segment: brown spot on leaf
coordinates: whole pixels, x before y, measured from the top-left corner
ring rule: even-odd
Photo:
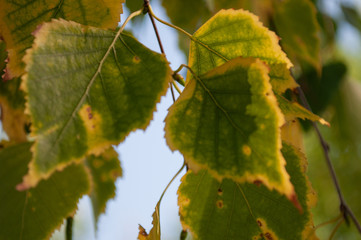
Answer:
[[[138,63],[140,62],[140,58],[138,56],[134,56],[133,58],[133,62]]]
[[[296,194],[293,194],[290,199],[290,200],[293,204],[298,210],[301,215],[303,212],[302,206],[301,206],[299,202]]]
[[[91,119],[93,118],[93,114],[90,112],[89,111],[88,118]]]
[[[259,187],[264,183],[260,180],[256,180],[252,183],[254,184],[258,187]]]
[[[262,227],[262,222],[259,220],[257,220],[257,225],[258,223],[259,227]]]
[[[274,239],[272,235],[270,234],[272,233],[266,232],[264,235],[267,240],[273,240]]]
[[[222,195],[223,193],[223,191],[220,187],[217,192],[218,192],[218,195]]]
[[[224,204],[223,206],[223,201],[222,200],[218,200],[216,203],[217,207],[221,209],[222,207],[223,209]]]

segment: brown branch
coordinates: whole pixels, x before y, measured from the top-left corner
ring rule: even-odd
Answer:
[[[326,141],[324,139],[316,123],[312,122],[313,127],[315,130],[322,146],[327,165],[337,192],[340,202],[340,210],[343,215],[344,220],[345,220],[347,224],[349,221],[347,216],[351,217],[351,218],[360,234],[361,234],[361,226],[356,217],[349,206],[347,204],[342,193],[340,185],[334,168],[329,155],[330,148]],[[308,102],[302,89],[302,88],[298,87],[297,92],[304,107],[308,109],[308,110],[312,112],[312,110]]]
[[[72,240],[73,224],[73,217],[68,217],[66,220],[66,240]]]
[[[158,44],[160,48],[161,53],[166,57],[166,55],[161,40],[156,24],[152,15],[150,14],[149,13],[149,0],[144,0],[144,8],[143,13],[146,14],[147,12],[152,23],[153,28],[157,38]],[[175,96],[172,84],[170,82],[169,84],[171,91],[173,102],[175,102]]]

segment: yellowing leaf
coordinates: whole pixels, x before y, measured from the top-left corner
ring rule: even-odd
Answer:
[[[284,122],[283,116],[279,109],[269,81],[267,66],[258,59],[244,58],[236,58],[190,81],[176,102],[170,109],[167,117],[165,126],[167,143],[172,150],[179,150],[183,155],[190,168],[196,171],[202,168],[209,169],[211,174],[219,179],[230,178],[237,182],[248,182],[261,181],[270,189],[275,189],[290,199],[294,198],[294,190],[284,166],[285,161],[281,153],[281,141],[280,128]]]
[[[280,94],[286,90],[295,88],[298,86],[290,74],[288,69],[293,65],[282,50],[278,43],[278,37],[259,22],[258,17],[244,10],[222,10],[203,25],[193,36],[193,40],[190,48],[189,65],[192,70],[198,75],[202,74],[234,58],[241,56],[258,58],[265,62],[270,67],[269,75],[271,79],[272,88],[275,93]],[[281,110],[285,108],[291,108],[294,106],[286,106],[284,101]],[[306,113],[310,116],[313,114],[303,108],[302,111]],[[188,71],[187,82],[193,77]]]
[[[311,0],[285,0],[275,2],[274,7],[275,8],[274,19],[275,25],[278,33],[282,39],[282,45],[289,56],[294,60],[305,61],[321,71],[320,46],[320,40],[318,35],[319,27],[316,15],[316,9]]]
[[[291,75],[290,71],[286,66],[285,64],[271,64],[270,67],[270,71],[269,75],[271,80],[272,89],[276,94],[280,94],[284,93],[287,89],[294,89],[298,87],[299,86]]]
[[[48,239],[54,230],[62,224],[64,219],[75,212],[78,200],[91,189],[90,187],[88,175],[84,167],[80,165],[70,165],[61,172],[57,172],[48,179],[39,183],[37,187],[24,191],[20,192],[16,190],[16,185],[22,180],[22,176],[26,173],[28,164],[31,158],[30,145],[32,144],[26,143],[6,148],[0,151],[0,225],[0,239],[20,239],[25,240],[44,239]]]
[[[302,120],[308,119],[312,121],[317,121],[324,125],[328,125],[329,127],[329,123],[322,118],[314,114],[306,109],[296,102],[291,102],[282,96],[276,94],[277,99],[279,106],[287,121],[291,121],[295,118],[299,118],[304,119]]]
[[[9,70],[13,76],[19,76],[24,73],[25,64],[21,61],[25,54],[25,50],[31,47],[34,38],[32,34],[41,23],[49,21],[53,18],[62,18],[75,21],[87,25],[98,27],[115,28],[120,20],[119,17],[122,12],[122,4],[126,0],[81,0],[79,1],[65,0],[60,1],[56,0],[25,0],[21,1],[7,0],[0,0],[1,11],[0,12],[0,35],[2,35],[7,45],[9,52],[10,61],[8,65]]]
[[[32,50],[26,55],[27,73],[24,77],[26,90],[28,94],[28,110],[32,119],[32,134],[37,138],[33,147],[34,157],[30,165],[29,173],[24,182],[24,187],[34,185],[42,178],[46,178],[54,171],[74,161],[82,160],[85,156],[93,153],[98,155],[106,148],[112,144],[117,144],[125,138],[130,132],[139,129],[144,129],[148,126],[157,103],[166,91],[171,71],[165,57],[146,48],[132,37],[125,34],[118,35],[114,32],[90,27],[84,27],[79,24],[62,20],[54,20],[50,23],[45,23],[37,33]]]
[[[292,64],[278,45],[278,38],[274,33],[270,31],[259,22],[258,17],[245,10],[222,10],[200,27],[193,36],[195,40],[191,42],[189,61],[189,66],[194,70],[197,75],[201,75],[231,59],[241,56],[259,58],[268,64],[284,64],[285,68],[290,68]],[[189,72],[187,77],[188,81],[191,77]]]
[[[106,204],[109,199],[114,198],[115,194],[115,182],[118,177],[122,176],[122,170],[118,159],[118,155],[114,149],[111,147],[108,149],[99,156],[92,155],[88,157],[86,161],[91,173],[92,179],[92,191],[90,195],[92,203],[96,223],[101,213],[105,212]]]
[[[294,240],[317,239],[314,233],[314,229],[309,208],[310,190],[305,176],[304,157],[291,146],[284,145],[282,151],[287,161],[286,167],[291,176],[291,180],[295,188],[302,211],[298,209],[284,196],[275,191],[271,191],[263,186],[260,182],[239,184],[229,179],[225,179],[220,182],[213,178],[211,174],[204,169],[196,174],[190,170],[182,179],[178,192],[178,201],[181,220],[183,228],[189,230],[195,240],[200,239],[214,240],[225,239],[265,239]]]
[[[152,216],[153,218],[152,224],[153,226],[149,233],[150,234],[147,234],[144,228],[140,225],[139,224],[139,229],[138,240],[161,240],[160,221],[159,209],[160,207],[160,201],[159,201],[156,206],[155,210]]]

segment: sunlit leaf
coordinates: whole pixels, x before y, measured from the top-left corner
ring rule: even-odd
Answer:
[[[292,60],[306,61],[320,71],[321,70],[320,47],[320,40],[318,35],[319,27],[316,15],[316,9],[313,3],[309,0],[284,0],[274,4],[275,7],[274,20],[277,31],[281,38],[283,47]]]
[[[238,182],[245,182],[262,181],[268,188],[277,190],[291,199],[295,193],[284,166],[285,161],[281,153],[281,141],[280,128],[284,122],[283,116],[278,106],[270,85],[267,66],[258,59],[244,58],[236,58],[198,77],[193,78],[188,84],[176,102],[170,109],[167,117],[165,126],[167,143],[172,150],[178,150],[182,153],[190,168],[196,171],[202,168],[210,169],[211,173],[218,178],[230,178]]]
[[[214,11],[218,11],[222,9],[230,9],[228,8],[237,9],[242,9],[247,10],[256,15],[260,18],[263,23],[267,23],[269,19],[269,13],[272,8],[272,0],[256,0],[258,1],[250,0],[213,0],[214,10]]]
[[[48,179],[39,183],[37,187],[24,191],[20,192],[16,190],[16,185],[21,182],[22,176],[26,173],[28,164],[31,158],[30,143],[25,143],[6,148],[0,151],[0,231],[0,239],[20,239],[24,240],[45,239],[49,238],[55,228],[59,227],[63,222],[64,219],[75,212],[79,198],[90,190],[88,175],[82,165],[70,165],[61,172],[56,172]]]
[[[156,206],[153,214],[152,217],[153,218],[152,223],[153,226],[149,233],[150,234],[147,234],[144,228],[140,225],[139,224],[139,229],[138,240],[161,240],[160,221],[160,216],[159,211],[160,205],[160,201],[159,201]]]
[[[283,93],[285,90],[294,88],[298,86],[290,74],[288,69],[293,65],[282,50],[278,43],[278,37],[260,23],[257,17],[247,11],[241,10],[222,10],[203,25],[193,36],[194,40],[192,42],[190,50],[189,65],[197,75],[202,74],[238,56],[259,58],[269,65],[271,82],[274,91],[279,94]],[[192,74],[188,72],[187,81],[192,78]],[[292,108],[292,106],[284,106],[288,108]],[[303,112],[308,112],[304,108]]]
[[[87,155],[93,153],[99,154],[108,146],[119,143],[132,131],[140,128],[144,129],[148,126],[157,103],[166,91],[170,74],[170,69],[165,57],[149,50],[129,35],[123,34],[117,35],[113,32],[90,27],[84,27],[76,23],[53,19],[52,23],[45,23],[37,34],[32,50],[26,55],[27,73],[24,78],[26,90],[28,94],[28,109],[32,119],[32,132],[36,137],[36,141],[32,149],[34,153],[34,158],[30,165],[30,171],[24,182],[24,187],[36,184],[39,179],[45,178],[57,169],[74,161],[83,159]]]
[[[329,123],[322,118],[314,114],[296,102],[292,102],[281,96],[276,94],[277,100],[280,108],[285,117],[286,121],[290,121],[295,118],[299,118],[304,120],[307,119],[313,121],[317,121],[324,125],[328,125],[329,127]]]
[[[287,89],[294,89],[298,87],[299,86],[291,75],[291,74],[289,70],[286,66],[286,64],[271,64],[270,67],[270,71],[269,75],[271,79],[271,81],[272,89],[275,93],[280,94],[284,93]]]
[[[122,170],[118,159],[118,155],[115,150],[111,147],[99,156],[90,155],[87,159],[87,165],[90,169],[90,171],[92,178],[92,191],[90,195],[92,203],[96,223],[101,213],[105,212],[106,205],[108,200],[115,197],[115,188],[116,190],[115,182],[118,177],[122,176]]]
[[[240,56],[245,57],[250,57],[259,58],[268,64],[283,64],[287,69],[293,66],[278,44],[278,38],[274,33],[270,31],[259,22],[258,17],[245,10],[221,10],[197,30],[193,37],[196,41],[192,41],[190,49],[189,65],[197,75],[203,74],[227,61]],[[190,72],[187,78],[191,78]]]
[[[192,234],[194,239],[205,239],[209,240],[228,239],[273,239],[294,240],[317,239],[314,233],[312,219],[309,210],[309,203],[314,197],[304,174],[306,162],[303,156],[292,147],[284,144],[282,151],[287,161],[286,167],[291,176],[291,180],[299,197],[298,201],[301,205],[302,211],[298,209],[284,196],[275,191],[271,191],[263,186],[261,182],[239,184],[229,179],[225,179],[220,182],[214,178],[205,169],[196,174],[190,171],[182,178],[182,182],[178,192],[178,202],[180,209],[180,215],[183,228],[189,230]]]
[[[77,1],[65,0],[61,1],[55,0],[24,0],[20,1],[8,0],[0,0],[1,11],[0,12],[0,33],[4,38],[9,51],[10,61],[8,67],[13,76],[18,76],[24,73],[25,64],[21,61],[25,54],[25,50],[31,47],[34,38],[32,34],[37,28],[41,24],[48,21],[52,18],[61,18],[78,22],[82,24],[98,27],[115,28],[120,20],[119,16],[122,12],[122,3],[126,0],[83,0]]]

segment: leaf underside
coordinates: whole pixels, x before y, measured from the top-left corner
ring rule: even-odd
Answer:
[[[139,128],[145,129],[150,121],[157,102],[166,91],[170,75],[170,69],[164,56],[151,51],[145,47],[129,35],[122,34],[115,40],[116,34],[110,31],[89,27],[84,27],[79,24],[62,20],[54,20],[50,23],[44,24],[37,34],[32,50],[26,55],[27,73],[24,77],[26,90],[28,94],[28,110],[32,119],[32,132],[36,137],[36,141],[32,149],[34,157],[30,165],[29,175],[25,178],[24,187],[35,185],[40,178],[45,178],[54,171],[74,161],[80,160],[90,153],[98,154],[112,144],[117,144],[121,141],[132,131]]]
[[[289,181],[289,177],[284,167],[285,162],[281,153],[281,141],[280,128],[283,123],[283,117],[279,109],[269,81],[267,66],[258,59],[244,58],[236,58],[189,82],[179,98],[169,111],[165,125],[167,143],[172,150],[178,150],[182,153],[190,168],[196,171],[201,168],[208,168],[213,175],[219,178],[230,178],[238,182],[246,182],[261,181],[271,189],[276,189],[290,198],[295,193]]]
[[[31,34],[37,30],[38,26],[43,23],[49,21],[53,18],[61,18],[78,22],[82,24],[96,27],[115,28],[120,20],[120,15],[123,11],[122,4],[126,0],[83,0],[77,1],[65,0],[61,1],[57,0],[24,0],[20,1],[8,0],[0,0],[1,11],[0,12],[0,34],[4,37],[9,53],[10,60],[8,66],[9,70],[14,77],[19,76],[24,73],[25,64],[22,62],[26,49],[31,47],[34,38]]]
[[[63,219],[74,213],[77,207],[78,200],[90,190],[89,178],[85,168],[81,165],[70,165],[61,172],[56,172],[48,179],[39,183],[36,187],[29,190],[20,192],[16,190],[16,186],[22,179],[27,170],[27,165],[31,158],[30,148],[31,144],[27,143],[13,146],[0,151],[0,231],[0,239],[20,239],[24,240],[45,239],[49,238],[54,230],[63,223]]]
[[[178,192],[179,197],[178,202],[180,209],[181,221],[184,229],[188,229],[192,234],[194,239],[205,239],[210,240],[215,239],[278,239],[291,240],[318,239],[315,235],[312,221],[308,205],[311,193],[308,184],[307,179],[304,174],[305,170],[304,165],[305,160],[292,146],[284,145],[282,151],[287,161],[287,170],[291,176],[291,180],[299,197],[299,201],[303,210],[302,213],[296,208],[292,204],[287,198],[275,191],[271,191],[259,183],[252,184],[248,183],[239,184],[229,179],[225,179],[220,182],[214,178],[205,169],[196,174],[190,171],[182,178],[182,182]]]

